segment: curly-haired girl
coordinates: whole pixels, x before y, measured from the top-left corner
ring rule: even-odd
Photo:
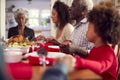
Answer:
[[[87,32],[87,36],[88,40],[94,43],[96,45],[91,49],[90,53],[86,59],[84,59],[80,57],[72,58],[76,62],[74,63],[75,67],[75,68],[80,69],[82,68],[89,69],[95,72],[100,75],[103,79],[104,80],[116,80],[117,76],[117,72],[118,62],[115,54],[114,51],[109,44],[113,44],[113,45],[117,44],[120,40],[120,15],[118,11],[115,8],[106,6],[104,5],[97,5],[90,11],[88,15],[89,27]]]

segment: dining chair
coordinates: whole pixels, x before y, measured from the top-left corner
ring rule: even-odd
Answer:
[[[117,76],[117,80],[120,80],[120,42],[114,49],[115,52],[118,59],[118,65]]]

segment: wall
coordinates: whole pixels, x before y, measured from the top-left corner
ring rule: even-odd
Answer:
[[[94,4],[96,4],[102,1],[112,1],[114,3],[115,0],[93,0]]]
[[[51,5],[50,0],[32,0],[31,4],[29,4],[27,0],[6,0],[6,8],[10,7],[11,5],[15,5],[17,9],[18,8],[28,8],[29,9],[34,8],[32,9],[36,8],[41,10],[42,9],[50,9],[50,3]]]
[[[6,8],[7,8],[14,4],[18,4],[14,6],[16,6],[16,8],[22,8],[20,7],[26,8],[24,7],[29,8],[35,8],[44,9],[42,8],[46,9],[50,8],[51,4],[53,5],[56,0],[51,0],[51,3],[50,0],[32,0],[32,4],[28,4],[28,1],[26,0],[0,0],[0,37],[5,36],[5,1],[6,3]],[[51,35],[55,35],[55,31],[53,25],[54,24],[51,24],[52,28],[51,26]],[[104,1],[102,0],[93,0],[94,3],[98,3],[100,1]],[[70,1],[68,0],[61,0],[67,3],[69,3],[71,0]],[[103,0],[105,1],[107,0]],[[115,0],[111,0],[113,1]],[[69,2],[66,2],[67,1]]]
[[[0,0],[0,38],[5,37],[5,0]]]
[[[51,1],[50,0],[32,0],[30,4],[27,0],[6,0],[6,8],[8,8],[11,7],[11,5],[15,5],[15,8],[12,10],[15,11],[16,9],[18,9],[18,8],[27,8],[27,9],[39,9],[40,11],[44,9],[50,9],[51,6]],[[40,29],[43,30],[43,35],[48,36],[50,35],[50,28],[49,28],[49,30],[46,31],[46,30],[44,30],[42,27]],[[6,32],[6,33],[8,33]],[[49,26],[50,27],[50,26]],[[7,35],[6,36],[7,36]]]

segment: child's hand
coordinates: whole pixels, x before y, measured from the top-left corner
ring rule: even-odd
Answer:
[[[66,56],[59,58],[56,59],[56,63],[61,62],[62,62],[67,66],[68,70],[68,72],[70,72],[74,70],[75,62],[75,58],[74,57],[70,55],[66,55]]]

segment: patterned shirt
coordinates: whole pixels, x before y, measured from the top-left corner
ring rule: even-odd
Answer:
[[[76,45],[80,46],[80,48],[82,48],[86,50],[90,50],[93,46],[93,44],[88,41],[86,37],[86,33],[88,29],[88,23],[86,18],[84,18],[84,19],[79,22],[79,23],[75,25],[75,28],[70,38],[71,41]]]

